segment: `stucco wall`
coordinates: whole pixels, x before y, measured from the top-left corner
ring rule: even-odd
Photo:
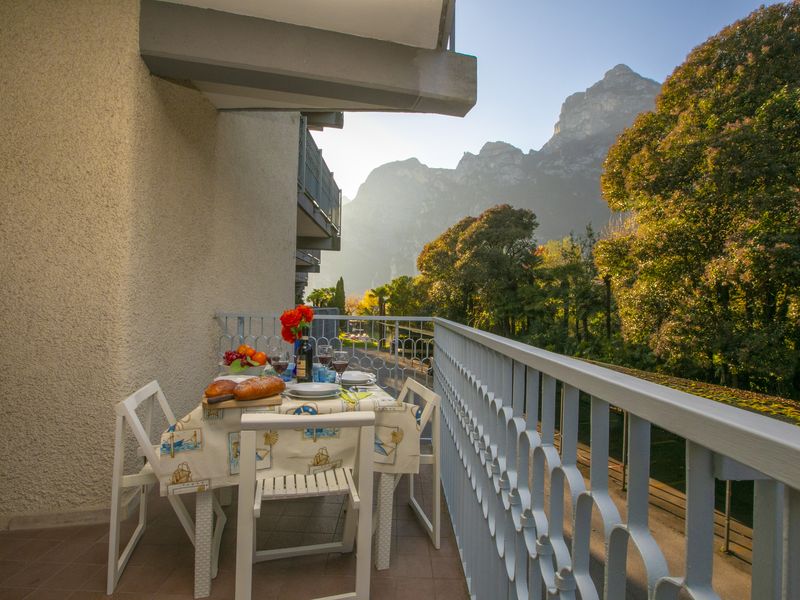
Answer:
[[[0,376],[0,528],[16,517],[101,509],[108,505],[113,436],[113,405],[147,381],[158,378],[177,414],[193,404],[215,370],[216,325],[212,318],[215,309],[273,312],[291,303],[293,293],[297,128],[298,116],[287,113],[218,113],[197,90],[151,77],[138,55],[138,2],[72,1],[55,2],[0,2],[0,93],[3,98],[0,113]]]

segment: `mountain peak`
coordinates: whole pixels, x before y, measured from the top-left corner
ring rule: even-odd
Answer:
[[[495,141],[493,142],[486,142],[479,151],[479,155],[482,156],[496,155],[508,152],[521,152],[521,150],[511,144],[501,141]]]
[[[377,167],[361,186],[354,201],[346,204],[342,212],[343,239],[341,251],[327,254],[320,274],[311,276],[311,287],[333,286],[342,275],[350,293],[360,293],[402,275],[414,275],[417,255],[425,245],[468,214],[475,216],[494,205],[503,203],[535,211],[540,224],[536,232],[537,240],[560,239],[571,231],[581,231],[589,222],[598,231],[609,221],[609,208],[600,197],[600,173],[608,148],[620,132],[631,123],[639,111],[652,109],[660,85],[637,74],[625,65],[617,65],[606,72],[602,79],[564,101],[555,134],[541,151],[524,152],[513,145],[500,141],[488,141],[477,151],[465,153],[455,169],[427,167],[414,158]]]
[[[633,74],[638,76],[630,67],[622,63],[620,63],[609,70],[605,73],[604,78],[605,79],[618,76],[627,75]]]
[[[603,78],[582,92],[577,92],[569,96],[562,105],[559,119],[554,128],[554,136],[541,148],[544,153],[551,153],[562,149],[565,144],[596,136],[617,135],[620,131],[629,126],[638,114],[651,110],[655,107],[654,99],[660,90],[660,84],[640,75],[624,64],[618,64],[604,74]]]
[[[524,157],[523,151],[509,143],[499,141],[485,143],[477,155],[468,152],[464,153],[456,168],[456,173],[461,177],[467,177],[489,172],[502,179],[509,181],[517,181],[523,177],[520,167]]]

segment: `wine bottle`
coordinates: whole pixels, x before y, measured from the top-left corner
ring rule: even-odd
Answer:
[[[310,382],[312,379],[313,357],[313,350],[311,345],[308,340],[308,335],[304,331],[304,335],[300,338],[300,342],[296,354],[296,369],[295,374],[298,382]]]

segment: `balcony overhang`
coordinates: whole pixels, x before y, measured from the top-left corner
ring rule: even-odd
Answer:
[[[297,249],[295,255],[295,268],[296,272],[313,273],[320,273],[320,260],[319,255],[320,251],[308,251]]]
[[[337,251],[341,250],[341,236],[329,237],[317,237],[298,235],[296,238],[296,242],[297,246],[303,248],[311,250],[312,249],[320,250]]]
[[[342,112],[308,112],[303,114],[306,119],[306,123],[309,130],[320,131],[324,130],[325,128],[342,129],[344,125],[344,116]]]
[[[476,102],[477,79],[476,58],[436,47],[432,49],[250,16],[154,0],[142,0],[140,18],[140,54],[153,75],[191,82],[220,109],[278,109],[308,111],[393,111],[465,115]]]
[[[329,219],[302,190],[298,190],[297,218],[297,235],[312,238],[327,238],[338,236],[339,232]],[[308,248],[316,248],[316,246],[311,246]]]

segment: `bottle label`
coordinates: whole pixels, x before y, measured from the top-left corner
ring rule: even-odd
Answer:
[[[311,349],[308,343],[308,336],[303,334],[300,338],[301,341],[296,358],[296,367],[295,374],[298,382],[309,381],[311,374],[309,370],[308,358],[310,354]]]

